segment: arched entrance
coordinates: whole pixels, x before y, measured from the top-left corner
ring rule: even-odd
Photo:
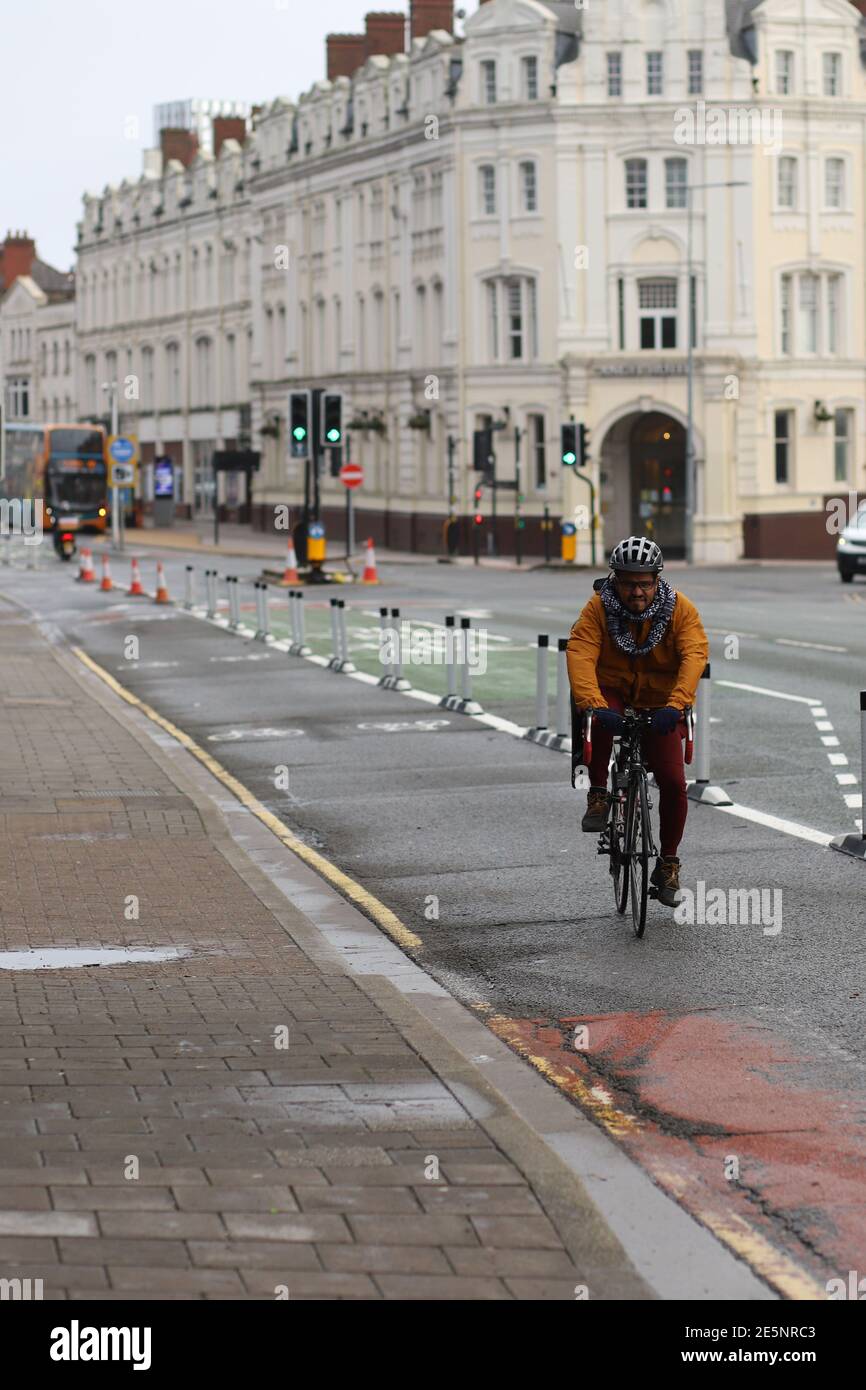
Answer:
[[[614,423],[603,441],[601,456],[601,496],[606,548],[627,534],[645,534],[657,541],[668,558],[683,558],[685,551],[685,465],[686,431],[681,423],[662,410],[630,413]]]

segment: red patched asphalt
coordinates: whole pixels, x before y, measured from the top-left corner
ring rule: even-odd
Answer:
[[[696,1216],[719,1229],[737,1218],[808,1272],[819,1285],[850,1270],[866,1271],[866,1098],[862,1093],[820,1088],[803,1080],[811,1064],[805,1047],[795,1047],[754,1018],[707,1013],[681,1015],[660,1012],[578,1016],[558,1019],[489,1019],[496,1031],[556,1083],[578,1099],[590,1099],[589,1107],[649,1173]],[[585,1049],[575,1050],[575,1029],[586,1028]],[[734,1167],[735,1159],[740,1176],[727,1177]]]

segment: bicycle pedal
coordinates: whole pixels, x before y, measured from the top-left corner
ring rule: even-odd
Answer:
[[[659,889],[654,885],[650,885],[648,888],[647,897],[653,899],[658,899],[659,895]]]

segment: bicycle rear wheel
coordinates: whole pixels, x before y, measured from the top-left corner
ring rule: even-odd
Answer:
[[[627,822],[628,872],[631,896],[632,921],[634,933],[637,938],[642,938],[645,930],[649,880],[649,850],[651,833],[646,774],[642,770],[636,774],[629,791]]]
[[[625,913],[628,899],[629,879],[627,864],[625,836],[626,829],[625,818],[625,805],[614,790],[610,814],[610,871],[612,876],[616,909],[621,916]]]

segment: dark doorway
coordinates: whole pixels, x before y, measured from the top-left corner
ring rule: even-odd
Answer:
[[[677,421],[660,412],[650,412],[639,417],[632,430],[630,438],[630,461],[633,534],[649,536],[658,543],[666,557],[677,559],[685,556],[685,461],[686,431]]]

